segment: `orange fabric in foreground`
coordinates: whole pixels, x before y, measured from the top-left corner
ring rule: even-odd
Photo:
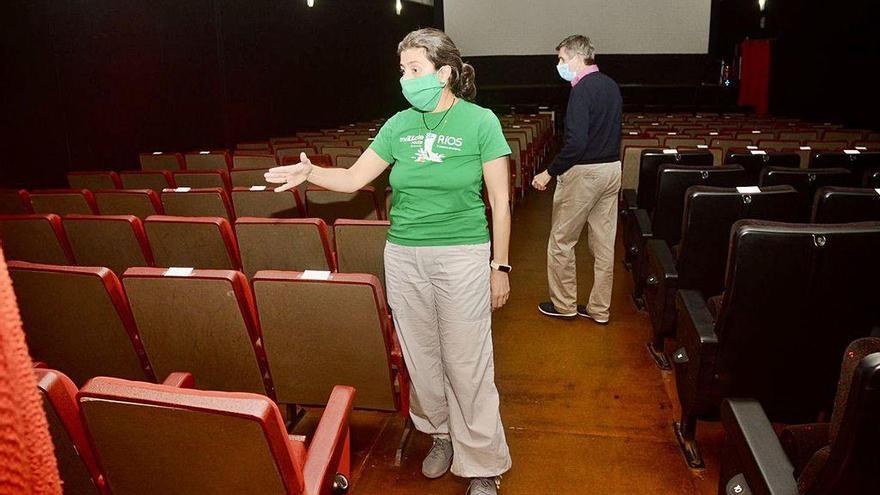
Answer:
[[[61,494],[61,485],[47,422],[38,393],[31,360],[26,346],[19,313],[4,257],[0,250],[0,495],[26,495]]]

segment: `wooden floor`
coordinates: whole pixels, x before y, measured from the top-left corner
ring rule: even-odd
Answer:
[[[503,478],[502,494],[717,494],[718,461],[722,435],[719,424],[700,422],[698,436],[708,468],[702,470],[688,470],[672,435],[674,383],[671,373],[657,370],[644,347],[651,329],[647,314],[636,310],[630,298],[632,283],[621,262],[622,250],[618,239],[610,325],[600,326],[582,318],[567,322],[540,315],[535,306],[547,298],[546,247],[549,231],[552,192],[532,193],[515,210],[511,248],[511,297],[505,308],[495,314],[493,327],[497,386],[500,390],[502,415],[514,466]],[[403,426],[402,417],[358,410],[352,419],[353,494],[464,494],[468,482],[449,474],[437,480],[428,480],[420,474],[421,460],[430,445],[430,437],[413,431],[401,468],[393,467],[394,454]],[[592,261],[584,237],[578,248],[579,302],[586,303],[592,282]]]

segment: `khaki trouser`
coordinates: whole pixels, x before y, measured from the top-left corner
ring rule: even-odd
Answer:
[[[494,477],[510,469],[511,461],[499,410],[499,395],[495,385],[491,323],[489,244],[436,247],[405,247],[388,242],[384,248],[387,294],[410,379],[410,416],[418,431],[437,436],[449,434],[452,441],[454,454],[451,472],[463,477]]]
[[[566,314],[575,314],[577,304],[577,285],[575,247],[586,223],[588,227],[588,244],[594,256],[594,283],[587,306],[588,313],[598,319],[609,319],[613,277],[614,250],[617,222],[617,197],[621,181],[621,163],[617,161],[608,163],[575,166],[558,177],[553,203],[552,224],[548,245],[547,257],[550,298],[557,311]]]

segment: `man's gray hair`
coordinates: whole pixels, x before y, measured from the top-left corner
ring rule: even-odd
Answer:
[[[594,63],[595,49],[588,37],[581,35],[572,35],[565,38],[556,48],[556,52],[564,48],[571,53],[580,55],[588,66]]]

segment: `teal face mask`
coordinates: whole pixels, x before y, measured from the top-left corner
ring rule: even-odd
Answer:
[[[434,110],[437,106],[441,97],[442,90],[445,84],[439,80],[437,72],[412,79],[400,79],[401,86],[403,95],[412,106],[416,109],[423,112],[429,112]]]

